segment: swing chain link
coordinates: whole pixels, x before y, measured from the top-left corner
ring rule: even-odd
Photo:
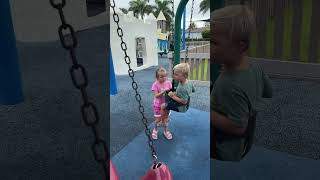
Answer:
[[[148,140],[148,144],[151,150],[153,161],[154,164],[157,164],[157,156],[156,151],[154,146],[154,142],[151,135],[151,132],[148,126],[148,122],[146,117],[145,116],[144,112],[144,108],[141,102],[141,96],[138,91],[138,85],[134,78],[134,72],[130,65],[131,63],[130,57],[128,55],[126,49],[127,51],[127,46],[123,39],[123,31],[119,24],[119,16],[115,9],[115,2],[116,1],[112,0],[112,4],[110,1],[110,5],[113,10],[113,19],[117,26],[117,33],[121,41],[121,48],[124,53],[125,57],[124,58],[125,62],[128,66],[128,74],[129,76],[132,80],[132,87],[135,92],[135,98],[139,105],[139,112],[141,113],[142,117],[142,121],[145,127],[145,133],[147,136]]]
[[[168,43],[172,45],[172,51],[171,66],[170,71],[171,69],[171,75],[173,79],[174,65],[174,29],[175,21],[174,17],[175,19],[174,4],[174,0],[171,1],[172,5],[172,14],[171,29],[171,36],[170,43]],[[174,84],[173,82],[175,81],[172,81],[172,90],[174,90]]]
[[[56,9],[59,9],[57,10],[64,8],[65,4],[66,4],[66,0],[59,0],[62,2],[56,3],[55,0],[50,0],[50,3],[52,6],[53,7]]]
[[[172,49],[174,53],[174,35],[175,23],[174,25],[175,20],[174,17],[175,19],[174,4],[174,0],[172,0],[172,13],[171,28],[171,40],[170,41],[172,42],[170,42],[172,45]]]
[[[188,38],[190,41],[191,28],[193,15],[194,7],[194,0],[192,0],[191,14],[190,18],[190,22],[188,32]],[[189,45],[187,45],[186,48],[185,57],[185,61],[187,61],[189,48]]]
[[[65,0],[60,0],[60,3],[55,3],[55,0],[49,0],[52,7],[58,10],[60,16],[61,24],[58,31],[59,33],[60,41],[63,47],[64,48],[69,51],[71,60],[73,64],[70,69],[70,73],[73,85],[81,91],[83,101],[83,105],[81,107],[81,113],[84,123],[85,121],[86,126],[90,127],[94,135],[94,141],[91,147],[92,153],[93,151],[94,159],[103,167],[104,175],[104,179],[108,179],[108,174],[107,164],[109,157],[109,151],[107,147],[107,143],[105,141],[102,137],[99,128],[99,116],[98,111],[96,105],[90,102],[88,97],[86,88],[88,85],[88,78],[87,73],[85,67],[80,64],[78,64],[76,56],[75,49],[77,46],[77,39],[75,35],[75,31],[71,25],[66,23],[65,21],[63,9],[65,5]],[[62,31],[64,29],[68,29],[71,35],[72,43],[67,45],[66,41],[65,36]],[[79,82],[76,76],[76,71],[80,71],[83,81],[84,82]],[[89,114],[94,114],[91,118]]]

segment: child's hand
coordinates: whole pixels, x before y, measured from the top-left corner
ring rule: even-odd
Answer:
[[[176,94],[174,92],[170,91],[168,94],[169,97],[172,97]]]
[[[165,89],[161,88],[160,91],[161,94],[163,94],[167,91]]]

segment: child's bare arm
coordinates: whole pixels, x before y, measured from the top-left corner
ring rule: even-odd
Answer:
[[[160,93],[153,91],[155,97],[157,98],[163,96],[163,93],[165,92],[158,92]]]
[[[226,117],[212,110],[210,116],[211,126],[220,130],[226,133],[236,135],[243,135],[246,129],[241,127]]]
[[[178,97],[179,96],[174,95],[173,97],[172,95],[172,99],[182,104],[186,105],[188,101],[187,101],[183,99]]]

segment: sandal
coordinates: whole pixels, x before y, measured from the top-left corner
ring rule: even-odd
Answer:
[[[156,130],[155,128],[153,129],[152,138],[156,140],[157,138],[158,140],[158,130]]]
[[[168,130],[166,131],[163,132],[163,133],[165,137],[169,140],[173,139],[172,138],[172,135],[170,131]]]

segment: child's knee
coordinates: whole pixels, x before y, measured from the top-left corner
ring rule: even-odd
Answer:
[[[156,124],[157,123],[161,121],[161,117],[156,117],[155,120]]]
[[[164,110],[162,111],[166,110],[166,104],[165,103],[161,105],[161,110]]]

